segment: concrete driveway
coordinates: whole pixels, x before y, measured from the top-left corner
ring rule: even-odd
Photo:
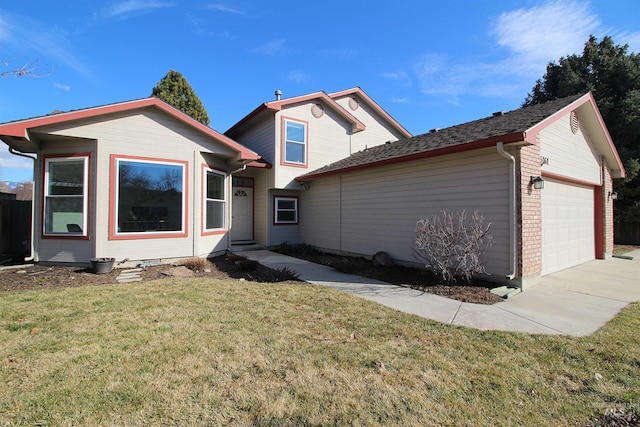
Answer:
[[[398,310],[447,324],[471,327],[483,330],[496,330],[546,334],[565,334],[575,336],[585,336],[593,333],[614,317],[619,311],[631,302],[640,301],[640,249],[629,254],[634,260],[615,258],[607,260],[597,260],[569,269],[543,277],[539,284],[495,305],[485,305],[465,303],[403,287],[362,277],[339,273],[332,268],[264,250],[241,252],[245,256],[271,268],[288,267],[298,272],[301,280],[347,292]]]

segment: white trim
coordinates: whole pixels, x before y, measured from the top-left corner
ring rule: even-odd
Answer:
[[[203,213],[204,217],[202,222],[203,232],[212,232],[226,230],[227,218],[228,193],[227,188],[227,174],[221,171],[207,167],[203,168],[204,172],[202,178],[203,181],[202,186],[202,193]],[[223,208],[222,222],[223,220],[222,227],[207,228],[207,217],[208,201],[214,201],[212,202],[222,203]],[[223,179],[222,187],[223,195],[222,199],[207,198],[208,188],[208,180],[207,178],[209,173],[220,175]]]
[[[87,232],[88,228],[88,207],[89,173],[89,156],[70,156],[68,157],[45,157],[45,162],[43,198],[43,215],[42,230],[43,236],[73,236],[84,237],[88,236]],[[61,231],[55,232],[51,231],[47,232],[47,209],[49,200],[58,198],[82,198],[82,219],[81,224],[77,224],[81,227],[81,232],[65,231]],[[51,163],[55,163],[77,162],[83,161],[83,168],[82,195],[49,195],[50,185],[49,180],[50,176],[49,167]]]
[[[308,148],[307,133],[307,123],[286,118],[285,117],[284,122],[284,162],[288,164],[302,165],[306,165],[307,153]],[[287,147],[289,143],[303,146],[302,161],[295,161],[287,159]],[[303,128],[303,142],[288,139],[288,123],[291,123],[301,125]]]
[[[274,196],[274,224],[297,224],[299,219],[298,202],[298,197]],[[278,220],[278,212],[294,212],[295,216],[294,220],[287,221],[283,220]],[[280,200],[285,201],[294,201],[294,209],[283,209],[279,208],[278,203]]]

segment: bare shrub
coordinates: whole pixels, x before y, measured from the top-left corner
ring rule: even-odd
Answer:
[[[197,272],[202,271],[209,267],[209,261],[205,258],[195,257],[191,257],[181,262],[181,264],[190,270]]]
[[[484,273],[483,257],[484,251],[492,245],[491,222],[485,225],[483,216],[476,211],[467,219],[467,213],[463,210],[449,213],[445,211],[429,219],[422,219],[417,222],[415,232],[415,245],[414,250],[417,258],[436,273],[440,279],[448,283],[455,282],[457,277],[461,277],[469,283],[475,273]]]

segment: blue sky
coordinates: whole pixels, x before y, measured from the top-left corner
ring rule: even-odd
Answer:
[[[166,0],[62,1],[27,0],[0,3],[0,67],[0,71],[34,61],[41,76],[0,79],[0,123],[42,115],[58,110],[65,111],[146,97],[170,68],[182,73],[200,97],[211,118],[211,126],[222,133],[264,101],[272,100],[276,89],[282,90],[284,98],[322,90],[331,92],[359,86],[411,132],[417,134],[488,116],[494,111],[518,109],[537,79],[543,76],[547,62],[572,53],[580,53],[589,35],[611,35],[617,44],[628,43],[631,51],[640,52],[640,4],[635,0],[583,1],[481,0],[421,1],[398,0],[248,1]],[[0,181],[21,181],[31,179],[30,161],[8,154],[6,147],[0,147]]]

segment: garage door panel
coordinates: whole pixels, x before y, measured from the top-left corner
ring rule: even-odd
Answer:
[[[593,187],[578,185],[550,179],[545,179],[545,187],[542,191],[542,224],[543,230],[542,237],[543,241],[542,274],[547,274],[595,259],[594,216],[594,204]]]

